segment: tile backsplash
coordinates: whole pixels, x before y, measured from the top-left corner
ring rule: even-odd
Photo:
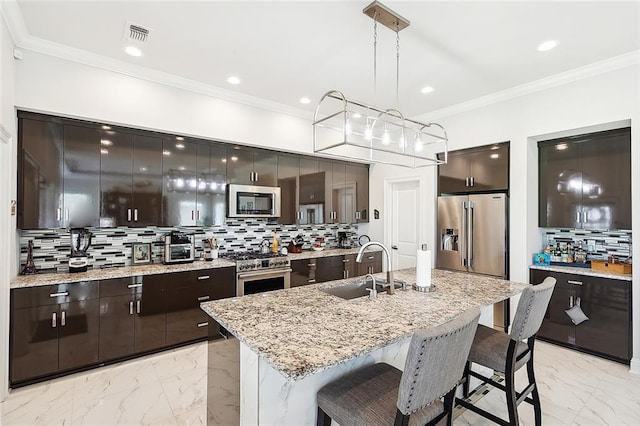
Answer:
[[[588,253],[588,260],[595,259],[606,259],[610,255],[614,255],[621,259],[625,259],[631,256],[632,250],[632,235],[631,230],[601,231],[576,229],[565,229],[545,228],[541,230],[543,234],[541,251],[543,251],[545,246],[550,243],[553,247],[556,243],[566,243],[570,242],[576,247],[579,242],[582,242],[584,248]]]
[[[173,230],[195,234],[196,259],[204,253],[205,238],[215,237],[221,254],[234,251],[245,251],[258,250],[261,242],[265,239],[271,240],[275,231],[281,245],[286,245],[297,235],[302,235],[306,243],[311,244],[318,237],[324,237],[324,246],[329,248],[338,246],[337,231],[344,231],[350,233],[353,246],[358,242],[357,225],[346,224],[290,225],[283,225],[264,219],[240,219],[228,220],[223,226],[203,227],[155,227],[133,228],[127,227],[105,228],[88,228],[93,234],[92,243],[88,250],[90,268],[131,265],[131,243],[152,243],[152,262],[161,264],[163,257],[163,235]],[[35,266],[42,272],[68,272],[68,260],[70,253],[70,235],[67,229],[40,229],[38,230],[20,230],[20,267],[26,263],[28,241],[33,240],[34,249],[33,254]]]

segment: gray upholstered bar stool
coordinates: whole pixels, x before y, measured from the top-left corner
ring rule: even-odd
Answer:
[[[317,397],[318,405],[317,425],[330,425],[332,419],[344,426],[367,425],[401,425],[450,424],[455,390],[462,377],[467,357],[479,319],[479,310],[471,309],[452,320],[438,327],[416,331],[411,340],[403,372],[392,366],[385,363],[379,363],[364,367],[326,385],[318,391]],[[439,399],[444,396],[445,404]]]
[[[539,285],[531,286],[526,288],[521,294],[510,335],[482,325],[478,326],[465,370],[464,393],[465,397],[469,395],[469,376],[474,377],[505,392],[509,417],[507,421],[472,404],[468,400],[456,399],[458,404],[501,425],[519,425],[517,407],[523,400],[533,405],[536,425],[541,425],[541,408],[539,395],[535,380],[533,354],[535,336],[541,325],[556,282],[554,278],[548,277]],[[471,363],[475,363],[492,369],[496,372],[503,374],[505,378],[505,385],[490,378],[471,370]],[[517,392],[515,386],[515,372],[525,364],[527,368],[527,374],[529,382],[522,392]]]

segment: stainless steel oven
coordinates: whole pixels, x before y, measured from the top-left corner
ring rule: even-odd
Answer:
[[[246,252],[242,253],[234,253],[226,255],[225,257],[236,261],[236,296],[241,296],[274,290],[290,288],[290,274],[292,271],[289,258],[286,256],[271,254],[264,254],[252,252]]]

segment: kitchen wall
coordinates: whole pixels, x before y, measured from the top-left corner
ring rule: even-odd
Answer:
[[[107,228],[89,228],[93,235],[91,246],[88,251],[89,265],[94,268],[131,265],[131,247],[134,242],[152,244],[152,261],[160,264],[163,260],[164,235],[173,230],[178,230],[195,236],[196,258],[200,258],[206,246],[203,239],[214,237],[219,247],[220,256],[230,252],[237,252],[259,250],[263,240],[271,241],[275,231],[281,247],[286,245],[299,234],[305,242],[304,248],[309,248],[319,236],[325,241],[321,245],[326,248],[334,248],[338,246],[337,231],[347,232],[351,236],[352,246],[356,246],[358,225],[340,224],[305,225],[283,225],[263,219],[243,219],[235,220],[229,219],[223,226],[207,227],[190,227],[180,228],[158,227],[131,228],[127,227]],[[67,272],[70,252],[70,235],[67,229],[46,229],[42,230],[20,230],[20,264],[25,265],[27,256],[27,245],[29,240],[33,241],[33,256],[36,267],[42,272]]]
[[[16,248],[15,216],[10,216],[9,208],[11,199],[15,199],[15,185],[9,185],[5,183],[15,181],[15,136],[16,132],[15,125],[16,121],[14,106],[14,72],[13,43],[4,20],[0,17],[0,182],[5,182],[0,187],[0,232],[2,243],[0,247],[0,402],[6,397],[8,386],[8,338],[9,310],[9,279],[16,274],[16,260],[17,252]]]

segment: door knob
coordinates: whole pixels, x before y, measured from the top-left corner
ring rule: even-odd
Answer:
[[[398,247],[395,245],[394,244],[391,248],[394,250],[398,250]]]

